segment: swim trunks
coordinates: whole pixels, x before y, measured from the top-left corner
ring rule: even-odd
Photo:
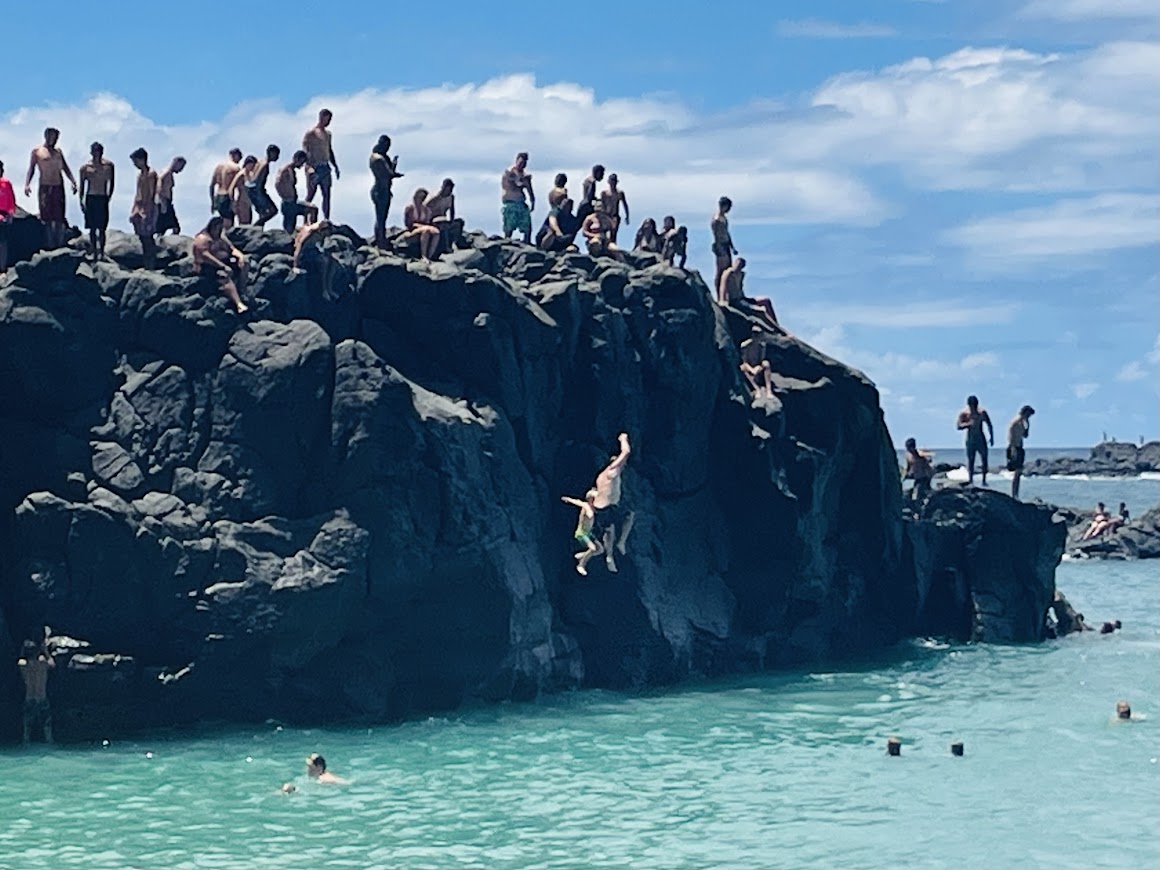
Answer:
[[[577,530],[574,534],[574,539],[581,544],[587,547],[596,543],[595,539],[592,536],[591,531],[583,531]]]
[[[308,204],[299,201],[289,200],[283,200],[281,206],[281,212],[283,219],[283,227],[286,232],[293,234],[296,226],[297,218],[308,214]]]
[[[137,236],[142,238],[151,237],[156,233],[156,227],[158,214],[156,205],[151,203],[141,211],[133,213],[130,218],[131,223]]]
[[[255,185],[246,184],[245,187],[250,201],[254,208],[258,210],[259,216],[267,218],[278,213],[278,209],[266,190]]]
[[[66,205],[65,194],[63,185],[41,185],[38,192],[39,214],[41,220],[47,223],[66,223]]]
[[[157,234],[161,235],[169,231],[180,234],[181,230],[180,224],[172,202],[164,203],[159,203],[156,227]]]
[[[89,193],[85,198],[83,208],[86,229],[101,230],[106,230],[109,223],[109,196]]]
[[[526,201],[502,201],[502,212],[503,230],[505,234],[517,231],[531,234],[531,213]]]
[[[602,539],[608,530],[614,528],[620,530],[629,513],[621,504],[617,503],[604,508],[596,508],[592,534],[598,539]]]
[[[234,218],[235,214],[231,197],[227,194],[216,194],[213,199],[213,206],[216,213],[223,218],[228,219]]]
[[[332,180],[331,165],[328,163],[321,163],[313,166],[313,181],[321,188],[325,190],[329,190],[331,186]]]
[[[1007,470],[1012,472],[1017,471],[1022,471],[1025,464],[1025,449],[1022,447],[1009,446],[1007,449]]]

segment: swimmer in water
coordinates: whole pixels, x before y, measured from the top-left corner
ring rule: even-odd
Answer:
[[[1137,714],[1133,714],[1129,702],[1125,700],[1119,700],[1116,705],[1116,718],[1112,721],[1141,721],[1144,717]]]
[[[310,778],[320,783],[331,784],[347,784],[348,781],[328,771],[325,759],[319,753],[313,753],[306,758],[307,773]]]
[[[297,790],[296,786],[290,782],[286,782],[281,786],[280,791],[281,794],[289,795],[295,793]]]

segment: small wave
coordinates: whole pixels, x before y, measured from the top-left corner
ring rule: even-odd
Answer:
[[[1160,472],[1143,472],[1135,476],[1092,475],[1088,474],[1055,474],[1047,475],[1047,479],[1054,480],[1100,482],[1119,482],[1135,480],[1150,481],[1160,481]]]

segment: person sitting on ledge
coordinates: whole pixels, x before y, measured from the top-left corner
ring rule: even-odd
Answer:
[[[578,229],[575,218],[572,213],[573,201],[567,198],[561,202],[551,207],[543,225],[537,235],[536,244],[541,250],[559,253],[577,251],[574,241]]]
[[[932,454],[917,448],[916,440],[912,437],[907,439],[905,443],[906,457],[906,465],[903,475],[903,479],[912,479],[914,484],[910,492],[910,497],[921,504],[931,492],[934,470],[931,461]]]
[[[677,227],[674,216],[666,216],[663,220],[661,235],[663,241],[662,250],[662,261],[671,266],[678,265],[679,268],[684,269],[687,261],[687,249],[688,231],[686,226]],[[679,264],[675,263],[679,258]]]
[[[553,186],[548,195],[548,202],[549,206],[559,206],[569,197],[566,185],[568,180],[567,174],[560,173],[555,176]]]
[[[661,253],[663,244],[654,219],[646,218],[638,230],[634,243],[634,250],[646,253]]]
[[[1113,515],[1109,515],[1106,527],[1104,531],[1107,533],[1115,533],[1131,519],[1125,503],[1121,502],[1118,512]]]
[[[439,191],[429,197],[425,204],[433,224],[440,230],[438,253],[452,250],[462,235],[465,221],[456,217],[454,188],[455,184],[451,178],[444,178]]]
[[[306,758],[307,774],[311,779],[324,784],[347,784],[348,781],[336,775],[328,770],[325,759],[319,753],[313,753]]]
[[[596,257],[604,256],[619,260],[623,260],[623,254],[611,238],[612,224],[608,215],[601,210],[596,210],[586,217],[581,227],[582,232],[586,240],[588,250],[590,255]]]
[[[761,327],[754,325],[751,336],[740,344],[740,369],[751,389],[753,399],[774,397],[770,363],[764,358],[765,350]]]
[[[1098,502],[1096,511],[1087,530],[1082,535],[1081,540],[1089,540],[1104,534],[1109,528],[1111,524],[1111,519],[1103,502]]]
[[[779,324],[771,302],[768,298],[747,298],[744,293],[744,283],[746,260],[738,256],[732,265],[722,273],[719,288],[719,303],[723,306],[731,307],[744,313],[762,317],[770,327],[780,333],[784,333]]]
[[[407,206],[404,212],[404,222],[407,232],[403,237],[406,240],[417,239],[420,258],[430,261],[437,255],[440,241],[440,230],[435,224],[426,204],[429,192],[424,188],[418,188],[413,195],[412,203]]]
[[[587,564],[591,559],[603,552],[603,547],[593,536],[592,532],[595,519],[594,501],[598,493],[594,488],[587,492],[584,500],[563,496],[561,501],[579,508],[579,515],[576,529],[574,533],[574,539],[585,548],[582,552],[576,553],[574,557],[577,561],[576,570],[582,576],[587,576]]]
[[[248,311],[248,307],[242,302],[238,284],[244,287],[245,277],[246,259],[243,253],[234,247],[223,235],[225,220],[221,215],[215,215],[203,230],[194,237],[192,247],[194,271],[199,274],[208,274],[202,268],[208,264],[214,271],[214,277],[220,290],[234,305],[236,312],[240,315]]]
[[[297,170],[305,167],[308,161],[308,155],[304,150],[296,151],[291,160],[279,169],[275,181],[275,189],[281,200],[281,212],[283,220],[283,228],[288,234],[294,235],[298,217],[303,217],[307,224],[317,222],[318,208],[310,203],[299,200],[297,189]]]

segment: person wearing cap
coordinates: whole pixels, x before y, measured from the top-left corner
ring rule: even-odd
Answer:
[[[1025,463],[1024,440],[1029,436],[1030,428],[1030,418],[1036,411],[1029,405],[1024,405],[1008,426],[1007,470],[1013,472],[1012,489],[1012,497],[1018,500],[1021,479]]]
[[[313,753],[306,758],[307,773],[310,778],[320,783],[333,784],[346,784],[348,781],[328,771],[325,759],[319,753]]]

